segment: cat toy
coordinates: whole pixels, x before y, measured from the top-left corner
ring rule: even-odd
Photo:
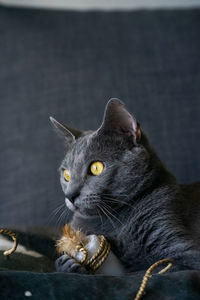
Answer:
[[[116,256],[112,253],[109,242],[102,236],[92,235],[87,236],[79,230],[73,230],[68,223],[63,227],[63,235],[60,240],[57,241],[57,251],[61,254],[65,253],[75,259],[87,269],[89,273],[101,274],[110,275],[120,275],[124,274],[123,268]],[[166,258],[156,262],[148,268],[148,269],[145,273],[138,291],[134,299],[135,300],[140,300],[144,296],[148,280],[152,275],[152,271],[163,264],[168,264],[157,274],[162,274],[169,270],[172,267],[173,261],[171,258]]]
[[[100,235],[86,235],[79,230],[73,230],[68,223],[63,227],[63,235],[60,240],[58,240],[56,245],[58,253],[65,253],[74,258],[78,262],[85,267],[88,272],[91,273],[110,275],[121,275],[124,273],[123,268],[119,261],[112,251],[109,243],[104,236]]]

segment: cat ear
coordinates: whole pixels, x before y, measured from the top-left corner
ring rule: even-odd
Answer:
[[[50,116],[50,120],[54,126],[57,132],[63,136],[69,141],[72,142],[76,139],[80,137],[82,135],[82,131],[80,131],[76,129],[74,129],[59,122],[57,120]]]
[[[98,131],[98,133],[105,134],[106,134],[114,132],[120,132],[130,137],[133,137],[133,141],[136,143],[140,141],[141,136],[141,132],[139,124],[133,115],[126,108],[124,103],[118,99],[114,98],[113,98],[109,100],[105,109],[103,122],[101,126]]]

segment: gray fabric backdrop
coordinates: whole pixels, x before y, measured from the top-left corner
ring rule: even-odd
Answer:
[[[83,129],[95,129],[100,125],[105,104],[110,97],[120,97],[133,112],[142,126],[148,133],[153,144],[162,158],[182,184],[200,180],[200,67],[200,10],[166,11],[106,12],[65,12],[13,9],[0,7],[0,171],[0,225],[27,225],[48,224],[51,212],[65,200],[60,189],[57,169],[64,152],[64,147],[53,131],[49,121],[49,115],[53,115],[59,120]]]

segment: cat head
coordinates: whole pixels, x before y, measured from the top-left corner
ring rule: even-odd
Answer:
[[[120,100],[116,99],[111,99],[108,103],[105,109],[103,121],[100,127],[95,131],[89,131],[85,132],[71,128],[58,122],[54,118],[50,118],[57,131],[63,136],[67,143],[66,150],[66,154],[60,166],[60,179],[62,188],[65,195],[65,201],[68,208],[78,214],[84,216],[95,216],[104,212],[110,208],[115,208],[126,205],[144,182],[148,180],[151,170],[150,165],[151,158],[149,145],[147,139],[135,118]]]

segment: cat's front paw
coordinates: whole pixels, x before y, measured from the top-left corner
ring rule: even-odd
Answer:
[[[65,254],[64,254],[55,261],[55,263],[56,271],[59,272],[72,273],[87,274],[87,272],[85,268],[73,258]]]

